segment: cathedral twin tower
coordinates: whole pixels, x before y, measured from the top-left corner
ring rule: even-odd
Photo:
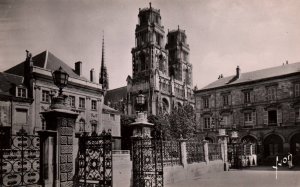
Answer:
[[[139,22],[136,26],[135,33],[135,46],[132,50],[132,77],[128,76],[127,81],[127,95],[126,114],[134,114],[137,110],[136,96],[141,93],[145,96],[146,105],[145,110],[150,114],[169,113],[175,108],[189,104],[194,106],[194,100],[192,86],[192,66],[189,60],[189,46],[187,42],[185,31],[179,28],[168,32],[167,37],[167,44],[165,44],[165,32],[161,22],[160,10],[152,8],[151,3],[149,8],[140,9],[138,14]]]

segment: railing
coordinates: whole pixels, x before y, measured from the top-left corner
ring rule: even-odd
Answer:
[[[39,136],[33,135],[28,135],[23,128],[16,135],[12,135],[11,138],[7,138],[7,145],[0,145],[0,186],[21,186],[34,185],[38,183],[40,177],[39,173],[40,163],[40,141]],[[1,137],[2,141],[5,137]]]
[[[180,142],[176,141],[163,141],[162,145],[163,147],[163,165],[166,166],[181,165],[181,155],[180,146]]]
[[[187,160],[187,163],[190,164],[194,162],[204,162],[205,160],[204,147],[203,143],[197,142],[192,142],[188,141],[187,143],[186,141]]]
[[[219,160],[222,159],[221,144],[215,143],[209,143],[208,146],[208,150],[209,160],[211,161],[215,160]]]

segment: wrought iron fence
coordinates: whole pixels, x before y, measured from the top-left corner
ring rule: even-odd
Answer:
[[[208,151],[209,159],[210,161],[214,160],[218,160],[222,159],[221,144],[217,143],[209,143],[208,146]]]
[[[99,135],[95,134],[89,135],[84,134],[79,137],[79,146],[78,169],[79,167],[78,175],[77,186],[82,187],[112,187],[112,141],[111,134],[104,131]]]
[[[204,148],[203,143],[190,141],[187,141],[186,143],[187,159],[187,163],[190,164],[194,162],[203,162],[205,161]]]
[[[161,140],[157,140],[149,138],[135,137],[132,140],[132,151],[133,173],[133,183],[135,187],[163,187],[163,167],[162,148],[162,144]]]
[[[180,142],[178,141],[164,141],[162,142],[163,150],[163,165],[166,166],[181,165],[181,155]]]
[[[39,136],[35,135],[28,135],[23,128],[16,135],[12,135],[9,137],[3,137],[6,133],[0,133],[1,139],[2,140],[6,139],[6,143],[4,146],[3,142],[0,147],[0,186],[23,186],[34,185],[38,183],[40,177],[39,173],[40,161],[40,140]]]

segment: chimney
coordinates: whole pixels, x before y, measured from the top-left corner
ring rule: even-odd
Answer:
[[[83,62],[79,61],[75,63],[75,73],[80,76],[82,75],[82,63]]]
[[[95,81],[95,72],[93,67],[90,71],[90,81],[93,82]]]
[[[240,70],[239,66],[237,66],[236,71],[236,78],[240,78]]]

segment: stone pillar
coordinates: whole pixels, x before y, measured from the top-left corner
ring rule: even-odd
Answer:
[[[208,146],[208,141],[207,140],[203,140],[204,152],[205,160],[207,164],[209,163],[209,159]]]
[[[65,103],[65,97],[59,96],[60,97],[53,98],[53,102],[50,107],[50,111],[42,112],[42,114],[46,122],[46,130],[43,134],[47,137],[47,131],[51,132],[55,132],[56,136],[56,141],[55,139],[56,144],[54,147],[54,152],[56,153],[55,158],[56,171],[55,172],[54,179],[56,182],[56,186],[66,187],[73,186],[73,180],[74,172],[73,163],[75,159],[73,159],[73,137],[76,119],[78,114],[75,113],[69,110]]]
[[[180,143],[181,158],[181,162],[184,168],[185,167],[186,167],[188,163],[187,162],[187,154],[186,143],[186,139],[181,138],[179,139]]]
[[[288,142],[284,142],[283,145],[283,153],[286,154],[290,152],[290,144]]]

